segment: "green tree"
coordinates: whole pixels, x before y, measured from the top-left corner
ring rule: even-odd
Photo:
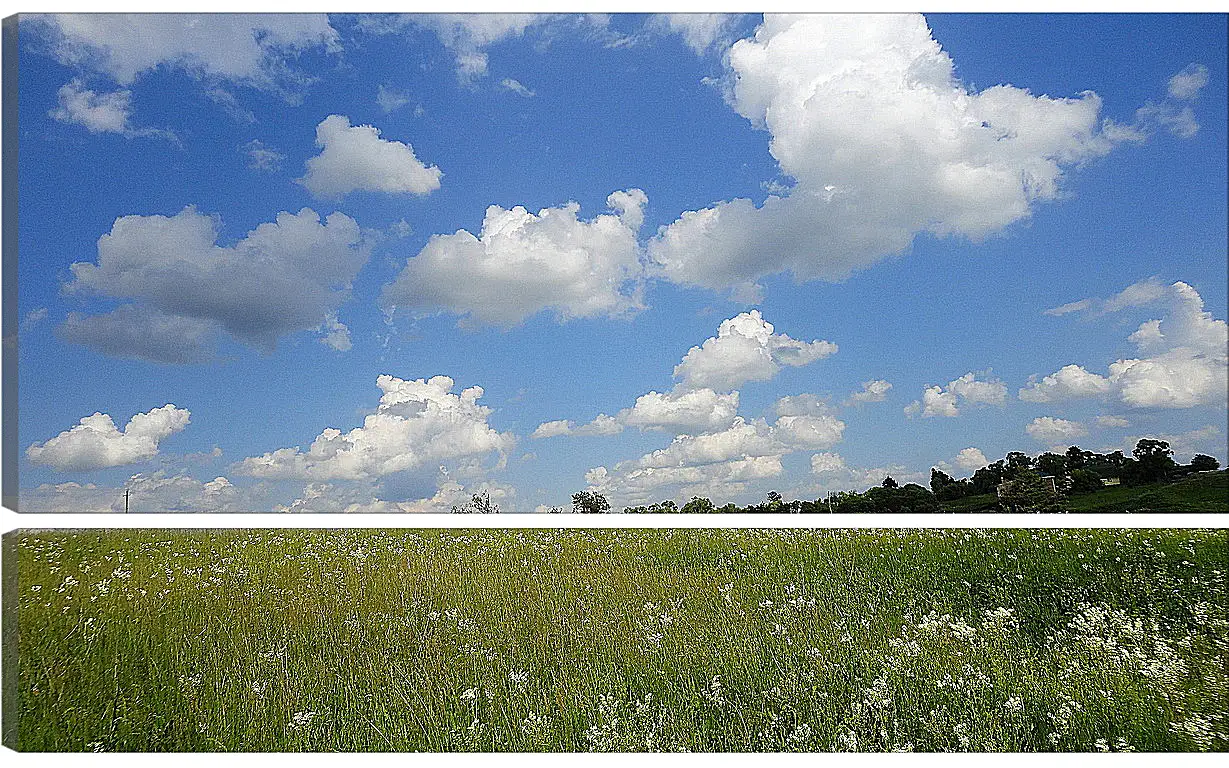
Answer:
[[[680,512],[684,514],[711,514],[717,511],[712,501],[707,498],[699,497],[694,497],[681,508]]]
[[[1040,475],[1049,475],[1057,477],[1062,477],[1067,473],[1068,469],[1066,456],[1054,453],[1047,452],[1040,455],[1036,462],[1036,468]]]
[[[1196,472],[1205,471],[1213,471],[1219,468],[1219,461],[1213,457],[1202,454],[1196,454],[1192,459],[1190,463],[1191,469]]]
[[[572,495],[573,512],[584,514],[600,514],[607,513],[610,508],[610,504],[604,496],[595,492],[584,491]]]
[[[1021,472],[1032,469],[1033,465],[1033,461],[1030,457],[1023,453],[1014,451],[1007,454],[1003,470],[1003,479],[1013,479]]]
[[[899,485],[890,475],[885,477],[882,483],[882,487],[886,489],[894,489],[899,488]]]
[[[1104,485],[1100,477],[1094,472],[1089,469],[1074,469],[1070,474],[1071,483],[1071,493],[1086,493],[1095,491],[1101,489]]]
[[[1162,481],[1177,465],[1172,459],[1173,453],[1168,442],[1145,438],[1138,441],[1136,446],[1132,453],[1138,463],[1132,474],[1132,479],[1142,483]]]
[[[1064,512],[1063,493],[1052,491],[1048,481],[1043,480],[1040,474],[1030,468],[1019,471],[1015,477],[1005,482],[999,496],[1001,504],[1011,512],[1043,513]]]

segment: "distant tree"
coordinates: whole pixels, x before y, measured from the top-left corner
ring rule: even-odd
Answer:
[[[941,470],[932,467],[930,482],[930,486],[933,493],[938,497],[943,490],[955,483],[954,478]]]
[[[584,514],[600,514],[607,513],[610,508],[609,502],[604,496],[595,492],[584,491],[572,495],[573,512]]]
[[[963,498],[973,493],[973,484],[967,480],[957,480],[936,468],[932,468],[930,486],[932,492],[937,499],[947,501]]]
[[[666,500],[661,502],[650,504],[646,506],[625,507],[624,512],[628,514],[670,514],[679,512],[673,500]]]
[[[501,512],[498,506],[490,501],[489,493],[484,491],[482,494],[473,494],[470,500],[459,505],[453,505],[451,509],[453,514],[497,514]]]
[[[1064,511],[1063,494],[1052,491],[1048,482],[1043,480],[1040,474],[1030,469],[1019,470],[1017,476],[1004,482],[1000,497],[1000,503],[1011,512],[1041,513],[1060,512]]]
[[[766,502],[770,505],[781,505],[783,501],[782,495],[779,492],[775,491],[769,491],[766,496]]]
[[[874,503],[868,494],[861,494],[854,492],[839,492],[833,496],[832,500],[834,512],[842,514],[855,514],[872,513],[877,511]]]
[[[740,510],[737,505],[733,503],[728,503],[718,508],[714,511],[719,514],[731,514],[736,513]]]
[[[1003,474],[1003,479],[1014,479],[1020,472],[1032,469],[1033,465],[1033,461],[1030,457],[1023,453],[1014,451],[1008,453],[1005,459]]]
[[[717,511],[712,501],[707,498],[699,497],[692,497],[693,498],[681,508],[680,512],[684,514],[711,514]]]
[[[1036,468],[1039,474],[1060,477],[1064,476],[1068,470],[1066,456],[1050,452],[1047,452],[1040,455],[1036,462]]]
[[[1191,460],[1190,465],[1191,469],[1196,472],[1207,471],[1213,471],[1219,468],[1219,461],[1213,457],[1202,454],[1196,454]]]
[[[972,480],[972,491],[976,494],[985,494],[994,493],[997,487],[1003,481],[1003,461],[997,461],[986,467],[977,470],[974,474]]]
[[[1070,446],[1065,454],[1067,471],[1073,471],[1079,469],[1084,469],[1089,464],[1091,459],[1094,454],[1090,452],[1081,450],[1078,446]]]
[[[888,489],[895,489],[899,488],[899,485],[890,475],[885,477],[882,483],[882,487]]]
[[[1133,468],[1132,479],[1141,482],[1156,482],[1164,479],[1177,465],[1172,459],[1173,453],[1168,442],[1146,438],[1138,441],[1136,446],[1132,453],[1139,465]]]
[[[1072,493],[1087,493],[1101,489],[1104,485],[1100,477],[1093,471],[1086,469],[1075,469],[1070,474]]]

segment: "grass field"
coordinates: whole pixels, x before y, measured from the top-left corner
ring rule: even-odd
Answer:
[[[10,610],[16,604],[19,624],[15,746],[23,750],[713,750],[1061,750],[1229,750],[1229,609],[1226,591],[1227,540],[1225,531],[1131,530],[762,531],[754,530],[453,530],[263,530],[16,533],[6,538]]]

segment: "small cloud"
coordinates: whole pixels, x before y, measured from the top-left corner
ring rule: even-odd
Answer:
[[[1130,426],[1130,422],[1121,416],[1107,415],[1096,416],[1096,421],[1099,426],[1109,428],[1122,428]]]
[[[504,89],[509,90],[524,97],[532,97],[536,95],[534,91],[528,88],[518,81],[511,78],[504,78],[500,84]]]
[[[48,115],[60,122],[83,126],[91,133],[115,133],[127,138],[142,137],[164,138],[178,144],[178,138],[172,131],[149,128],[135,128],[130,124],[132,91],[122,89],[107,93],[100,93],[86,88],[80,79],[75,79],[60,88],[57,94],[59,106],[49,111]]]
[[[378,88],[376,100],[377,104],[386,115],[410,103],[410,97],[404,92],[400,91],[380,85]]]
[[[286,156],[255,139],[239,147],[239,152],[248,156],[248,168],[252,170],[274,172],[279,170]]]
[[[339,321],[336,311],[327,315],[325,321],[316,329],[321,335],[319,342],[338,352],[346,352],[352,348],[352,344],[348,326]]]
[[[1178,73],[1171,77],[1168,83],[1168,93],[1171,98],[1182,100],[1192,100],[1196,98],[1201,90],[1209,82],[1209,72],[1206,66],[1198,63],[1192,63]]]
[[[45,307],[40,307],[27,313],[22,323],[22,330],[30,330],[48,317],[48,309]]]

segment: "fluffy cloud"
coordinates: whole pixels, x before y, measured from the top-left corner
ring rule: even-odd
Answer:
[[[1020,399],[1033,402],[1049,402],[1086,397],[1103,397],[1132,408],[1186,408],[1207,405],[1223,405],[1227,384],[1227,361],[1226,346],[1229,341],[1229,326],[1206,311],[1201,297],[1193,287],[1180,281],[1166,286],[1154,279],[1133,285],[1105,302],[1086,298],[1086,308],[1109,312],[1156,303],[1168,305],[1164,317],[1143,322],[1128,338],[1145,357],[1119,360],[1108,365],[1108,376],[1092,373],[1082,366],[1071,364],[1040,380],[1034,379],[1019,392]]]
[[[157,455],[159,442],[180,431],[189,423],[190,411],[168,404],[145,413],[138,413],[131,418],[121,433],[109,415],[98,413],[82,418],[78,424],[43,443],[36,443],[29,446],[26,453],[31,462],[50,466],[61,471],[85,471],[131,464],[150,459]]]
[[[862,383],[862,390],[851,394],[849,398],[845,401],[846,405],[855,405],[866,403],[882,402],[886,399],[887,393],[893,386],[885,380],[872,380]]]
[[[955,465],[968,472],[973,472],[988,465],[989,461],[981,450],[975,447],[969,447],[959,451],[953,460]]]
[[[748,381],[764,381],[772,378],[785,366],[803,366],[837,352],[837,345],[826,341],[803,342],[791,338],[785,334],[775,334],[773,325],[765,321],[757,309],[722,322],[716,336],[691,349],[674,370],[674,375],[688,388],[708,387],[721,392],[730,391]]]
[[[1110,415],[1101,415],[1096,417],[1096,422],[1099,426],[1107,428],[1124,428],[1130,426],[1130,422],[1126,419],[1118,416]]]
[[[1033,382],[1019,390],[1018,397],[1024,401],[1038,403],[1047,403],[1076,398],[1099,396],[1109,393],[1111,387],[1110,382],[1103,377],[1089,372],[1080,366],[1074,364],[1065,366],[1055,373]]]
[[[1209,80],[1209,72],[1206,66],[1196,63],[1192,63],[1178,73],[1171,77],[1168,83],[1168,93],[1171,98],[1182,100],[1194,100],[1199,93]]]
[[[578,220],[579,204],[572,203],[531,213],[519,205],[509,210],[493,204],[488,208],[478,237],[463,229],[451,235],[435,235],[382,292],[381,303],[387,310],[404,307],[420,315],[449,312],[464,316],[467,323],[511,327],[542,310],[551,309],[563,319],[621,315],[641,308],[640,265],[636,233],[641,225],[647,197],[640,189],[611,193],[606,202],[614,213],[600,215],[589,221]]]
[[[607,436],[621,433],[625,427],[635,427],[643,430],[668,431],[677,434],[691,434],[719,430],[729,426],[737,415],[739,396],[737,391],[721,394],[707,388],[691,390],[677,388],[667,393],[650,392],[639,397],[631,408],[624,409],[614,416],[601,414],[587,424],[579,426],[568,420],[544,422],[532,434],[533,439],[566,435],[579,436]]]
[[[919,414],[924,418],[939,416],[948,417],[957,417],[960,412],[959,403],[1001,405],[1005,403],[1007,391],[1006,385],[998,379],[979,380],[974,372],[969,372],[950,382],[946,387],[938,386],[930,386],[925,389],[921,401],[914,401],[904,408],[905,414],[911,418]]]
[[[255,139],[240,147],[239,151],[248,157],[248,168],[253,170],[274,172],[280,170],[282,163],[286,159],[284,155],[260,141]]]
[[[649,253],[659,273],[672,281],[716,289],[747,286],[762,276],[789,271],[797,278],[837,280],[884,257],[905,250],[919,232],[981,239],[1029,216],[1034,202],[1058,198],[1066,169],[1110,151],[1114,141],[1100,131],[1100,98],[1088,91],[1075,98],[1052,98],[1003,84],[972,93],[956,78],[953,62],[933,38],[922,16],[817,14],[813,15],[767,15],[753,38],[738,41],[728,50],[730,104],[742,115],[771,134],[770,152],[795,185],[786,195],[770,195],[761,206],[742,198],[684,214],[649,243]]]
[[[667,447],[635,459],[617,463],[612,470],[602,467],[593,468],[585,476],[590,488],[629,503],[644,503],[665,488],[681,489],[682,494],[735,495],[744,492],[748,482],[776,477],[782,473],[781,457],[798,451],[825,449],[841,441],[845,424],[817,404],[807,413],[798,413],[797,403],[780,404],[780,410],[799,415],[779,415],[773,424],[764,419],[747,420],[737,416],[727,428],[715,432],[677,435]]]
[[[679,35],[689,48],[697,55],[703,55],[711,49],[728,45],[738,19],[737,15],[721,13],[670,13],[654,15],[649,23],[650,28]]]
[[[296,53],[312,49],[338,50],[338,36],[324,14],[113,14],[56,14],[29,18],[33,28],[46,38],[51,53],[63,64],[92,70],[107,75],[122,85],[130,84],[140,75],[161,66],[179,68],[196,77],[233,81],[258,87],[275,87],[294,78],[286,61]]]
[[[1034,439],[1051,446],[1066,444],[1088,434],[1087,429],[1080,423],[1048,416],[1035,418],[1031,423],[1026,426],[1025,431]]]
[[[352,126],[346,116],[330,115],[317,125],[316,144],[322,150],[320,154],[308,159],[306,175],[298,181],[317,198],[338,199],[354,191],[369,191],[393,194],[402,193],[425,195],[439,188],[442,174],[438,167],[424,165],[416,156],[411,146],[400,142],[381,139],[379,129],[369,125]]]
[[[104,296],[133,302],[106,316],[72,316],[62,331],[67,338],[90,345],[108,354],[182,363],[202,358],[206,336],[220,329],[241,341],[271,352],[279,336],[320,326],[348,295],[351,282],[369,255],[356,221],[338,212],[323,219],[307,207],[297,214],[279,213],[275,222],[261,224],[233,246],[217,245],[217,221],[189,207],[174,216],[125,216],[116,220],[110,232],[98,240],[98,263],[78,262],[71,265],[73,279],[64,286],[68,294]],[[177,355],[172,348],[178,336],[190,351]]]
[[[531,436],[538,438],[565,435],[609,435],[619,433],[625,426],[692,435],[723,430],[731,426],[737,414],[740,396],[735,387],[749,380],[769,380],[786,365],[802,366],[833,353],[837,346],[825,341],[803,342],[775,333],[772,325],[764,321],[759,312],[754,310],[721,322],[717,335],[690,349],[674,370],[674,377],[679,380],[671,391],[664,393],[653,391],[639,397],[631,408],[625,408],[612,417],[602,413],[591,423],[577,427],[572,421],[551,421],[540,425]],[[807,416],[827,414],[827,406],[812,394],[781,398],[777,405],[778,416]]]
[[[320,481],[333,480],[369,480],[436,465],[441,461],[480,457],[495,452],[504,457],[516,442],[512,435],[498,432],[486,422],[492,409],[476,404],[484,389],[474,386],[452,395],[454,380],[443,375],[426,380],[405,380],[382,374],[376,382],[382,393],[376,412],[367,416],[363,425],[345,433],[333,428],[325,429],[313,442],[307,451],[285,448],[242,460],[237,469],[241,474],[270,479],[288,478]]]
[[[50,112],[50,116],[62,122],[73,123],[85,126],[91,133],[113,133],[126,134],[131,130],[129,125],[131,92],[126,90],[121,90],[110,93],[100,94],[85,88],[80,80],[74,80],[58,89],[59,106]]]
[[[348,351],[353,347],[348,327],[338,319],[337,314],[333,312],[326,316],[324,323],[316,330],[321,336],[319,342],[336,351],[343,352]]]
[[[1110,313],[1129,308],[1146,306],[1154,303],[1165,297],[1170,287],[1154,276],[1128,286],[1123,290],[1107,299],[1102,299],[1091,297],[1068,303],[1061,306],[1045,310],[1043,314],[1057,316],[1078,312],[1089,312],[1095,315]]]

